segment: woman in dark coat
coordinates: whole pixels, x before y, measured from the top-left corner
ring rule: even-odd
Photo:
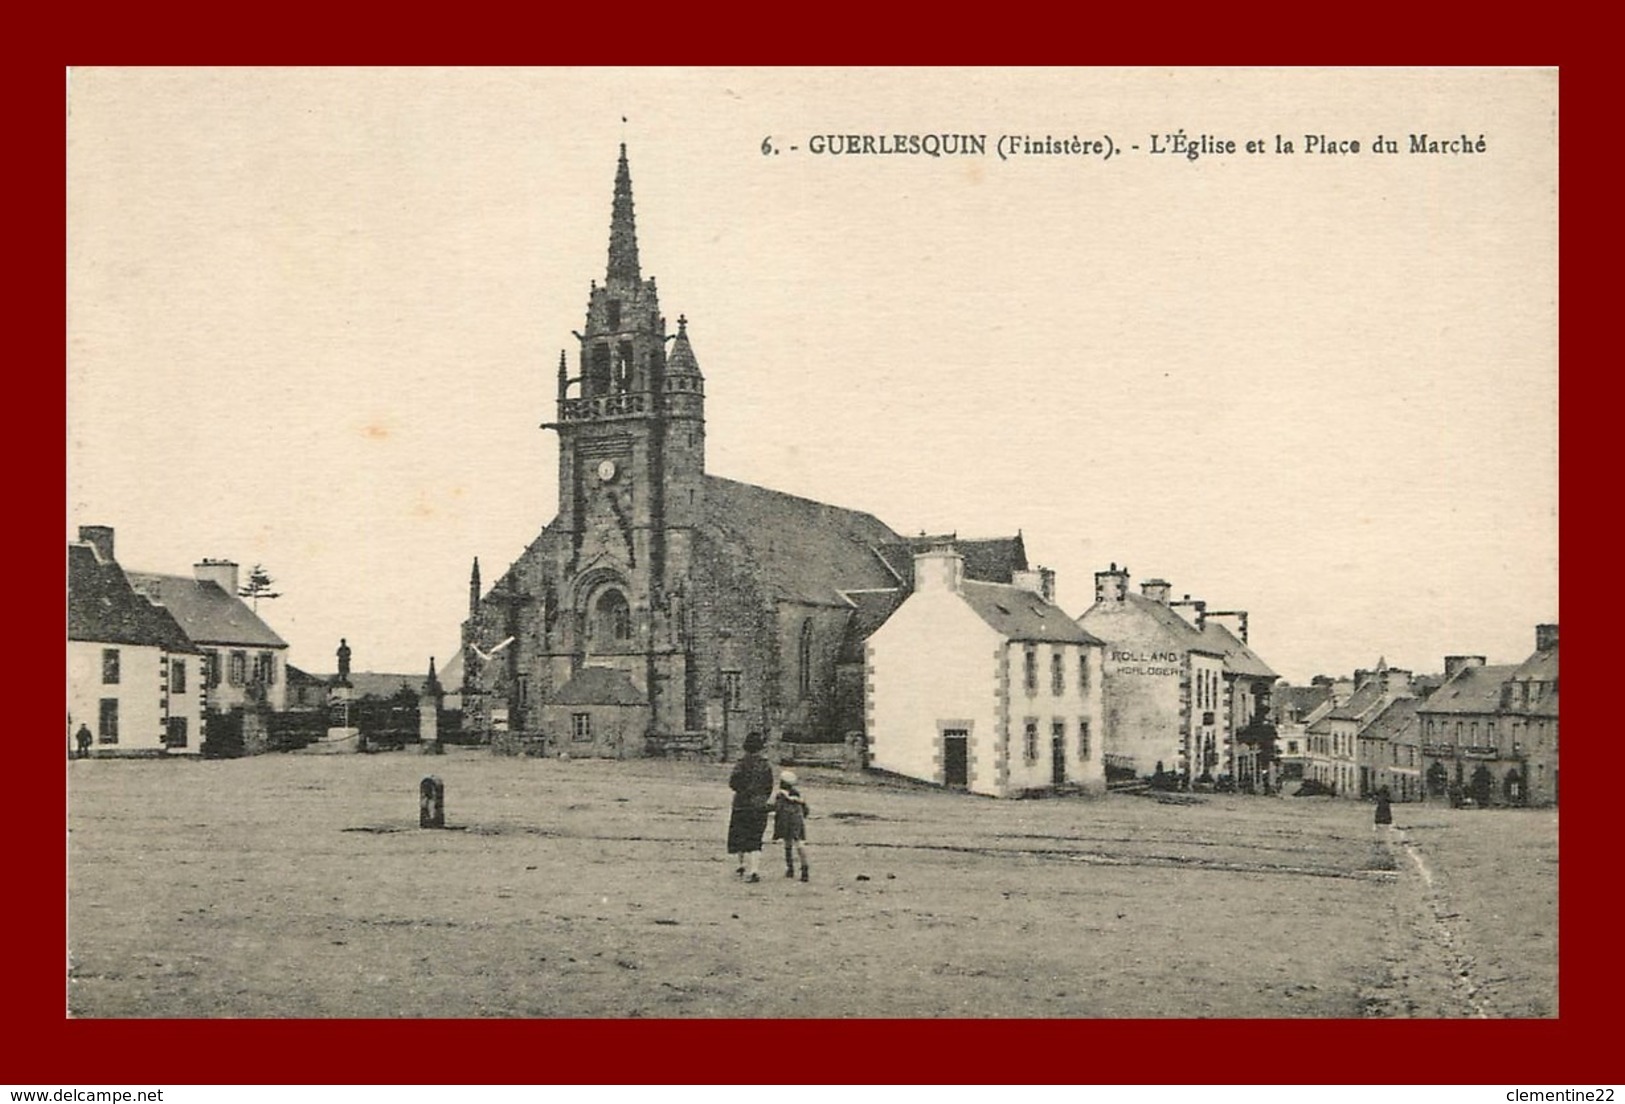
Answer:
[[[766,743],[760,733],[752,732],[746,738],[744,745],[745,754],[733,770],[729,783],[734,793],[728,832],[728,850],[738,861],[737,873],[745,876],[747,882],[759,882],[759,859],[774,787],[774,772],[761,753]]]

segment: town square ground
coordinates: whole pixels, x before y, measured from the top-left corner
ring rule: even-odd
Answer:
[[[1393,835],[1376,837],[1369,804],[1314,798],[1123,794],[1000,801],[835,770],[801,771],[810,807],[811,882],[783,878],[782,854],[768,840],[760,884],[743,884],[722,849],[728,812],[727,766],[712,763],[515,759],[454,747],[445,755],[266,756],[235,761],[77,761],[69,763],[68,1010],[76,1017],[1549,1017],[1557,1010],[1557,811],[1396,806]],[[446,829],[419,829],[419,781],[431,772],[445,781]]]

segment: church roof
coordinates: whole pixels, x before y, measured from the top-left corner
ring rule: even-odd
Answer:
[[[624,705],[635,706],[648,704],[646,696],[639,691],[624,672],[608,667],[584,666],[555,693],[547,699],[547,705]]]
[[[961,585],[960,595],[989,626],[1009,640],[1098,644],[1103,643],[1082,628],[1061,609],[1029,590],[1014,585],[965,580]]]
[[[77,641],[154,646],[167,651],[192,653],[197,651],[168,610],[154,605],[135,591],[117,562],[101,560],[89,544],[69,544],[68,585],[68,639]]]
[[[216,583],[185,576],[130,572],[127,576],[136,588],[167,607],[193,642],[201,644],[230,644],[263,647],[286,647],[286,643],[237,596],[229,594]]]
[[[842,590],[890,588],[897,582],[875,554],[876,547],[898,541],[896,533],[870,514],[838,507],[709,474],[705,478],[705,528],[739,550],[776,598],[811,604],[847,606]]]

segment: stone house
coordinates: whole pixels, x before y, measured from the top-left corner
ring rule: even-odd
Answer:
[[[1102,745],[1101,644],[1053,603],[1053,573],[1024,572],[1010,585],[966,579],[962,553],[947,545],[915,555],[912,592],[867,640],[867,727],[870,767],[991,796],[1010,796],[1041,789],[1069,788],[1098,793],[1105,789]]]

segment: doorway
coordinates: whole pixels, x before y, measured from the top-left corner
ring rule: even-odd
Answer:
[[[943,730],[943,752],[944,784],[951,787],[968,788],[968,732],[961,730]]]

